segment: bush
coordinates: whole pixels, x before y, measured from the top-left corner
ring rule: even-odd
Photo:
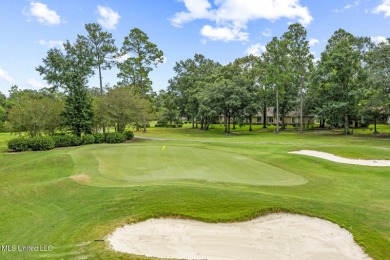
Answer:
[[[71,137],[71,146],[77,146],[82,145],[82,139],[80,137],[73,135]]]
[[[41,151],[50,150],[54,148],[55,148],[55,143],[53,139],[51,137],[47,136],[37,136],[30,139],[28,139],[29,143],[29,148],[34,151]]]
[[[93,135],[95,140],[94,143],[101,143],[105,142],[105,135],[102,133],[96,133]]]
[[[89,134],[85,134],[84,136],[83,134],[82,140],[82,144],[86,145],[87,144],[93,144],[95,141],[95,137],[93,135]]]
[[[124,133],[126,137],[126,140],[132,140],[134,137],[134,133],[133,132],[128,130],[129,131],[125,131]]]
[[[123,143],[126,139],[126,138],[125,134],[117,132],[113,132],[115,133],[110,133],[106,134],[106,142],[109,143]]]
[[[20,138],[20,137],[18,138],[14,138],[9,140],[8,143],[8,147],[9,149],[17,152],[26,151],[30,149],[29,146],[29,139],[25,138]]]
[[[70,135],[53,135],[52,138],[55,144],[55,147],[68,147],[72,145],[72,136]]]

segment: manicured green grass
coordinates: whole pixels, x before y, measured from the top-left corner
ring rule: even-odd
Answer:
[[[300,185],[308,182],[305,178],[287,171],[238,154],[191,146],[169,145],[164,146],[147,143],[142,144],[86,146],[74,150],[69,153],[75,163],[75,180],[81,183],[97,186],[110,187],[121,187],[146,185],[177,184],[185,182],[211,182],[256,185],[266,185],[281,186]]]
[[[288,154],[289,151],[304,149],[324,151],[351,158],[365,158],[390,159],[390,139],[383,136],[345,136],[333,131],[311,131],[300,134],[293,130],[274,135],[271,128],[265,131],[258,125],[251,134],[247,128],[236,129],[234,134],[226,135],[219,126],[207,132],[186,128],[179,129],[150,128],[148,133],[136,133],[136,136],[171,140],[138,140],[134,143],[111,145],[106,144],[58,149],[44,152],[0,153],[0,193],[2,200],[0,207],[0,245],[52,245],[52,252],[0,252],[0,259],[22,259],[36,257],[55,259],[89,258],[94,259],[138,259],[139,257],[116,253],[108,249],[106,242],[100,242],[118,226],[154,217],[175,216],[196,219],[209,222],[243,221],[270,212],[291,212],[328,219],[351,231],[359,244],[375,259],[390,259],[390,169],[339,164],[302,155]],[[308,180],[293,186],[270,186],[279,183],[284,179]],[[9,134],[0,134],[0,151],[6,151],[6,140]],[[83,174],[89,178],[73,177]],[[161,149],[164,144],[166,148],[165,154]],[[207,172],[201,167],[208,167]]]

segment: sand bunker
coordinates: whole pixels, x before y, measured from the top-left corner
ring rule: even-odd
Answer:
[[[390,160],[374,160],[356,159],[352,159],[340,157],[329,153],[310,150],[299,150],[301,151],[296,151],[290,152],[288,153],[297,154],[307,155],[310,156],[320,158],[340,163],[349,164],[368,166],[390,167]]]
[[[109,236],[108,241],[113,249],[121,252],[152,257],[167,258],[202,259],[341,259],[371,259],[354,241],[351,233],[335,224],[321,219],[291,214],[278,214],[269,215],[250,221],[238,223],[225,223],[211,224],[197,221],[177,219],[152,219],[139,223],[125,226],[116,230]]]

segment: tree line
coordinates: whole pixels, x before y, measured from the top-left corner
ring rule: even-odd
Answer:
[[[299,24],[292,24],[281,37],[275,37],[266,45],[265,52],[258,56],[248,55],[223,66],[197,53],[193,58],[177,62],[174,69],[176,75],[169,81],[168,89],[162,93],[168,115],[184,116],[190,119],[194,128],[199,121],[200,129],[207,129],[211,122],[215,122],[222,114],[225,121],[225,131],[229,133],[232,119],[233,125],[250,121],[252,116],[262,111],[263,127],[267,127],[266,116],[267,108],[273,107],[276,118],[276,133],[286,128],[284,117],[291,111],[299,111],[300,116],[299,125],[302,133],[304,115],[315,115],[322,127],[326,125],[343,128],[345,133],[349,133],[350,123],[355,121],[355,126],[364,126],[374,122],[376,131],[376,122],[389,118],[390,112],[390,38],[378,44],[373,43],[369,37],[357,37],[341,29],[337,30],[329,40],[325,49],[321,54],[321,58],[316,63],[309,49],[306,30]]]
[[[174,68],[175,76],[170,79],[166,90],[161,90],[158,96],[153,90],[149,75],[153,68],[164,61],[163,52],[138,28],[132,29],[120,48],[116,47],[112,34],[102,31],[100,24],[85,24],[86,35],[78,35],[74,43],[66,41],[62,49],[52,48],[36,69],[51,87],[37,91],[21,90],[16,86],[11,87],[9,98],[0,93],[0,115],[3,128],[16,132],[27,131],[32,137],[44,133],[51,134],[60,129],[72,131],[77,136],[94,132],[105,132],[109,126],[121,133],[131,122],[139,129],[146,131],[148,119],[159,119],[159,125],[180,125],[183,118],[191,122],[194,128],[200,125],[200,129],[206,130],[223,116],[225,131],[229,133],[232,125],[243,124],[261,111],[263,127],[267,127],[266,117],[267,109],[273,108],[276,116],[276,133],[286,128],[284,119],[290,111],[299,111],[300,117],[299,124],[301,133],[305,124],[304,115],[315,115],[321,126],[343,127],[348,134],[351,121],[363,126],[383,120],[390,115],[390,39],[376,44],[367,37],[358,37],[340,29],[333,34],[317,62],[310,52],[306,29],[301,24],[292,24],[281,37],[275,37],[267,44],[264,52],[259,56],[252,55],[241,57],[225,66],[199,53],[188,59],[176,62]],[[118,83],[112,87],[102,81],[104,70],[118,67]],[[89,87],[89,79],[97,73],[100,87]]]

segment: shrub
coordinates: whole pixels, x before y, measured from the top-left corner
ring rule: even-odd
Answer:
[[[126,138],[125,134],[117,132],[113,132],[115,133],[110,133],[106,134],[106,142],[109,143],[123,143],[126,139]]]
[[[71,137],[71,146],[77,146],[82,145],[82,139],[80,137],[73,135]]]
[[[8,143],[8,147],[9,149],[17,152],[26,151],[30,149],[29,146],[29,139],[25,138],[20,138],[20,137],[18,138],[14,138],[9,140]]]
[[[82,140],[82,144],[86,145],[87,144],[93,144],[95,141],[95,137],[93,135],[89,134],[85,134],[84,136],[83,134]]]
[[[47,136],[38,136],[28,139],[29,141],[29,148],[34,151],[41,151],[50,150],[54,148],[55,147],[55,143],[53,139],[51,137]]]
[[[70,135],[53,135],[52,138],[55,144],[55,147],[68,147],[72,145],[72,136]]]
[[[105,135],[102,133],[96,133],[93,135],[95,140],[94,143],[101,143],[105,142]]]
[[[132,140],[134,137],[134,133],[132,131],[128,130],[129,131],[125,131],[124,133],[126,137],[126,140]]]

